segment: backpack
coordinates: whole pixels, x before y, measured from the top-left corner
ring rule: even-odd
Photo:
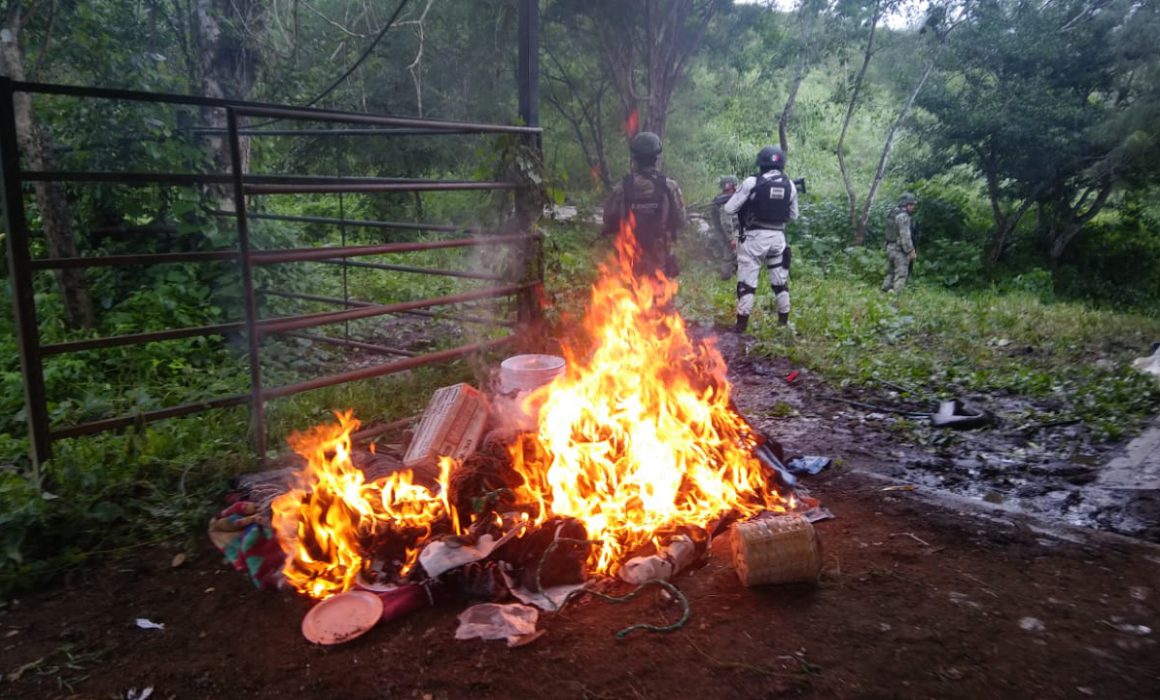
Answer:
[[[622,180],[623,200],[622,212],[625,217],[631,210],[635,220],[635,234],[640,241],[666,240],[672,208],[671,194],[667,186],[665,174],[658,173],[653,177],[630,173]],[[653,182],[652,192],[639,192],[635,181],[637,176]]]

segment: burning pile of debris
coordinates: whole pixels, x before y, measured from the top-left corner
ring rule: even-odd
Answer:
[[[290,444],[307,461],[292,487],[272,500],[272,538],[279,544],[281,579],[302,594],[321,601],[304,620],[303,632],[315,642],[333,643],[351,638],[378,621],[451,596],[486,602],[461,614],[460,636],[506,637],[513,644],[535,635],[535,607],[496,604],[511,597],[542,609],[557,610],[581,592],[605,596],[611,581],[664,586],[679,597],[669,578],[708,559],[710,539],[732,525],[734,562],[745,585],[816,578],[820,566],[814,529],[799,510],[817,503],[801,496],[771,444],[732,405],[725,363],[711,340],[693,342],[671,302],[678,285],[664,277],[634,277],[634,239],[626,229],[616,241],[617,255],[602,267],[584,322],[593,346],[585,351],[564,347],[564,357],[519,356],[504,363],[496,386],[486,395],[465,384],[436,391],[399,468],[370,476],[353,463],[351,435],[359,425],[350,411],[336,414],[339,422],[294,435]]]

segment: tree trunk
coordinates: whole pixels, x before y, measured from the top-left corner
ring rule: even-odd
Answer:
[[[259,60],[252,47],[257,41],[245,35],[247,31],[261,31],[264,27],[265,6],[262,0],[196,0],[194,31],[197,50],[202,94],[206,97],[244,99],[248,97],[254,83]],[[207,140],[216,173],[231,173],[232,163],[228,140],[214,135]],[[219,108],[202,108],[202,119],[208,127],[225,129],[227,125],[226,110]],[[220,208],[227,211],[237,210],[231,190],[219,186],[211,191],[214,198],[220,201]],[[248,170],[250,148],[249,139],[241,139],[241,168],[244,173]]]
[[[1094,185],[1083,194],[1078,202],[1073,205],[1068,198],[1062,198],[1059,204],[1061,225],[1059,232],[1054,235],[1049,250],[1050,262],[1053,268],[1057,266],[1063,254],[1067,248],[1083,231],[1083,226],[1098,214],[1106,203],[1114,186],[1108,181],[1098,185]],[[1087,199],[1094,190],[1096,194],[1095,199],[1088,207],[1086,211],[1080,214],[1080,209],[1087,204]]]
[[[672,95],[690,57],[697,48],[710,21],[723,4],[723,0],[642,0],[627,4],[620,0],[586,3],[586,12],[595,24],[609,76],[616,89],[627,123],[643,101],[647,109],[641,127],[664,138]],[[634,79],[640,59],[649,92],[641,94]]]
[[[1031,198],[1022,202],[1018,208],[1011,215],[1004,215],[997,206],[993,206],[993,211],[995,215],[995,230],[992,242],[988,250],[987,261],[993,265],[1000,261],[1010,245],[1009,237],[1018,225],[1026,213],[1035,203]]]
[[[989,264],[994,265],[1000,261],[1008,246],[1008,238],[1015,229],[1026,213],[1035,203],[1034,197],[1027,197],[1011,215],[1003,213],[1001,192],[999,187],[998,176],[993,168],[987,167],[984,172],[984,177],[991,206],[994,223],[994,230],[991,243],[988,248],[986,260]]]
[[[869,32],[863,55],[863,61],[855,80],[844,119],[837,147],[837,156],[842,177],[848,198],[851,230],[856,232],[857,226],[857,199],[854,191],[845,157],[845,140],[861,91],[867,69],[873,54],[873,45],[881,8],[881,0],[876,0],[870,23]]]
[[[873,202],[878,188],[885,174],[886,168],[891,152],[895,136],[902,126],[919,93],[927,80],[934,66],[933,56],[928,61],[919,80],[914,87],[901,109],[898,116],[887,135],[881,156],[869,189],[864,201],[861,215],[855,232],[854,245],[864,245],[867,227]]]
[[[789,154],[788,137],[788,125],[793,112],[798,92],[805,75],[805,57],[803,48],[803,54],[799,59],[786,101],[779,119],[778,128],[779,144],[784,153]]]
[[[807,64],[810,51],[809,28],[808,19],[810,12],[807,0],[800,0],[797,16],[800,32],[800,42],[799,55],[794,75],[787,98],[779,119],[778,126],[779,145],[784,153],[789,154],[788,135],[788,127],[796,102],[796,98],[807,71]]]
[[[35,182],[34,191],[49,256],[53,258],[78,257],[70,208],[64,187],[57,182]],[[14,108],[18,142],[27,168],[32,171],[51,171],[55,169],[52,156],[32,112],[30,95],[18,92],[14,96]],[[92,328],[95,322],[93,308],[84,269],[67,269],[54,271],[60,289],[68,328]],[[20,32],[26,17],[22,2],[11,2],[8,7],[0,36],[0,72],[14,80],[21,81],[25,80],[23,52],[19,43]]]

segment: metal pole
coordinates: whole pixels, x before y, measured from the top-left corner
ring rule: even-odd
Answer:
[[[540,31],[539,4],[538,0],[519,0],[518,32],[519,36],[518,76],[519,84],[519,113],[526,127],[539,127],[539,37]]]
[[[47,412],[43,369],[39,348],[40,344],[33,287],[28,228],[24,209],[19,147],[16,128],[13,85],[9,78],[0,78],[0,158],[2,162],[3,198],[7,236],[7,252],[27,415],[33,472],[39,485],[42,477],[41,467],[51,456],[50,424]]]
[[[238,233],[238,241],[241,254],[242,275],[246,328],[250,366],[251,388],[251,413],[254,432],[255,446],[260,460],[265,460],[266,444],[264,409],[261,378],[260,341],[258,330],[258,312],[253,283],[251,250],[246,211],[245,188],[237,115],[233,108],[228,108],[227,113],[236,216]]]
[[[26,92],[81,97],[92,97],[113,100],[125,100],[229,108],[235,108],[245,116],[256,117],[271,117],[317,121],[372,124],[390,126],[435,128],[460,133],[527,133],[534,130],[529,127],[500,125],[483,123],[437,120],[408,117],[400,117],[314,108],[294,108],[275,104],[165,93],[153,93],[130,90],[86,87],[26,81],[14,82],[14,87]]]
[[[518,68],[520,117],[528,127],[539,127],[539,75],[540,17],[538,0],[519,0],[519,64]],[[524,280],[537,282],[539,286],[520,295],[517,313],[519,322],[534,326],[540,322],[542,315],[541,303],[544,268],[542,237],[536,236],[523,246]],[[521,232],[533,232],[541,214],[542,203],[536,193],[526,188],[516,193],[516,208],[517,224]],[[541,133],[537,132],[523,137],[528,147],[539,155],[538,161],[543,162]]]
[[[347,246],[347,228],[346,223],[344,193],[340,191],[338,195],[338,205],[339,211],[341,244],[342,248]],[[344,147],[345,139],[335,138],[336,156],[336,169],[338,178],[342,178],[344,173]],[[349,259],[345,257],[341,259],[342,269],[343,298],[344,302],[350,300],[349,287]],[[348,320],[344,325],[344,337],[350,341],[350,323]]]

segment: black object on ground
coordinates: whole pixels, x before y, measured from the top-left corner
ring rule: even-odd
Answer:
[[[942,427],[958,429],[969,429],[987,426],[994,422],[995,418],[992,413],[984,409],[966,404],[956,399],[954,400],[941,402],[938,411],[930,415],[931,424],[935,427]]]

